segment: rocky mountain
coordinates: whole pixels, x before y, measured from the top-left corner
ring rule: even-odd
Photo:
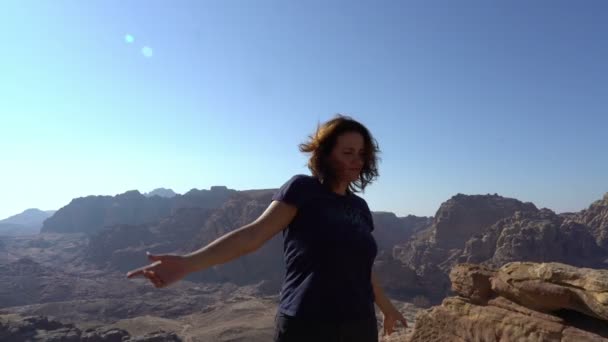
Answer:
[[[477,265],[467,264],[457,265],[450,273],[452,288],[458,296],[446,298],[441,305],[419,313],[413,334],[399,341],[507,341],[608,341],[608,303],[605,298],[608,291],[608,271],[575,267],[558,263],[541,263],[515,262],[507,264],[496,270]]]
[[[599,243],[606,226],[603,219],[606,214],[605,199],[594,203],[589,209],[579,213],[558,215],[548,209],[538,209],[532,204],[495,195],[478,195],[468,196],[458,194],[441,205],[430,227],[415,234],[406,242],[393,248],[393,254],[388,256],[383,264],[388,267],[385,273],[392,273],[399,269],[407,281],[402,282],[403,286],[393,285],[394,291],[399,292],[424,295],[434,301],[439,301],[449,293],[450,285],[448,274],[452,267],[458,263],[467,262],[483,263],[497,268],[511,261],[561,262],[583,267],[605,267],[608,253]]]
[[[459,194],[442,204],[436,214],[434,220],[429,242],[441,249],[448,250],[461,247],[472,235],[479,233],[499,220],[510,216],[519,211],[523,212],[537,210],[533,203],[524,203],[515,199],[507,198],[496,195],[474,195],[470,196]]]
[[[155,189],[150,192],[144,194],[144,196],[149,197],[157,196],[167,198],[171,198],[176,196],[177,194],[171,189],[162,188],[158,188],[156,189]]]
[[[588,209],[582,211],[571,217],[573,221],[586,225],[592,229],[592,235],[595,237],[597,244],[606,250],[608,250],[608,193],[606,193],[603,198],[603,199],[596,201],[590,205]]]
[[[465,247],[459,262],[483,263],[495,267],[499,267],[509,262],[522,260],[538,262],[549,261],[567,263],[575,266],[602,267],[604,260],[608,255],[596,242],[590,227],[572,220],[565,219],[548,209],[542,209],[533,211],[517,212],[512,216],[502,220],[493,225],[483,233],[474,235],[465,243]]]
[[[218,207],[238,191],[222,187],[214,187],[210,190],[198,190],[194,189],[183,195],[177,195],[170,198],[155,196],[147,197],[135,190],[114,196],[91,196],[74,199],[67,205],[59,210],[50,218],[44,222],[41,232],[46,233],[75,233],[79,232],[92,233],[100,231],[105,227],[117,225],[137,225],[155,223],[169,216],[175,211],[182,208],[197,208],[212,209]]]
[[[0,220],[0,235],[20,235],[35,234],[39,232],[45,220],[53,215],[55,212],[54,210],[44,211],[37,209],[28,209],[21,213],[2,220]]]

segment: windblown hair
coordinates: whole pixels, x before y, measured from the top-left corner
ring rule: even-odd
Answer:
[[[363,192],[366,186],[370,184],[379,176],[378,167],[380,149],[377,142],[365,126],[348,116],[339,114],[332,119],[317,127],[315,134],[309,136],[309,140],[299,145],[299,151],[311,154],[307,165],[313,175],[325,184],[330,184],[336,181],[336,175],[329,162],[329,157],[336,144],[338,137],[345,133],[356,132],[362,134],[364,141],[364,150],[365,154],[364,163],[359,179],[349,184],[348,189],[351,193]]]

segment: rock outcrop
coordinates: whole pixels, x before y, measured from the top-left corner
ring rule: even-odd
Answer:
[[[480,265],[466,264],[457,265],[451,272],[452,289],[459,296],[446,298],[441,305],[419,312],[411,341],[578,341],[608,341],[608,271],[580,268],[558,263],[543,263],[513,262],[495,270]]]

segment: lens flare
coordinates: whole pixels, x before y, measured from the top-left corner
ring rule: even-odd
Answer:
[[[143,47],[141,51],[144,56],[144,57],[149,58],[153,56],[153,49],[149,47],[145,46],[146,47]]]

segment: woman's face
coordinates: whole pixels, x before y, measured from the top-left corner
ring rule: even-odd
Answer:
[[[343,182],[351,182],[355,181],[359,178],[365,162],[365,145],[363,136],[357,132],[347,132],[337,137],[336,144],[330,155],[330,163],[338,181]]]

